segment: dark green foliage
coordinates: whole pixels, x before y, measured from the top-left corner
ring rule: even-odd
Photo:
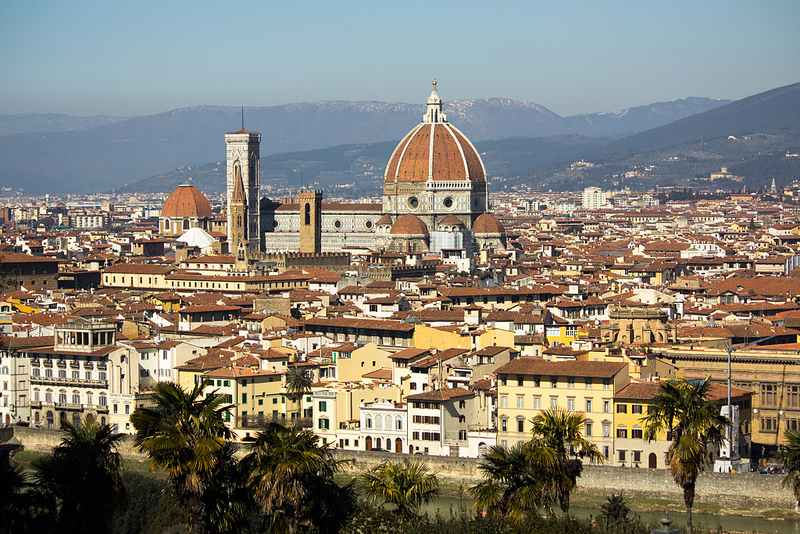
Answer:
[[[166,481],[156,477],[128,471],[122,471],[122,479],[128,498],[128,505],[125,509],[117,511],[114,515],[112,522],[112,534],[132,534],[147,533],[160,512],[162,496],[167,488]]]
[[[59,446],[54,449],[52,454],[34,462],[36,490],[46,504],[44,509],[54,513],[54,528],[62,533],[81,533],[85,532],[100,533],[111,531],[111,520],[114,510],[126,506],[126,495],[120,473],[121,457],[116,448],[122,436],[114,433],[109,425],[102,425],[90,417],[76,427],[64,419],[60,422],[67,431],[67,435]]]
[[[571,517],[543,517],[533,513],[523,521],[518,523],[495,517],[476,514],[466,510],[458,510],[446,515],[437,514],[433,517],[424,516],[413,522],[403,521],[392,512],[379,507],[362,507],[341,529],[341,534],[364,534],[378,532],[389,534],[527,534],[531,533],[542,534],[614,534],[619,531],[607,530],[589,520],[584,520]],[[653,528],[638,521],[634,521],[629,524],[629,529],[624,531],[627,534],[648,534]]]
[[[609,532],[628,533],[628,528],[632,525],[632,521],[629,516],[630,510],[622,494],[613,494],[607,498],[607,502],[602,505],[602,512],[600,517],[601,525]]]

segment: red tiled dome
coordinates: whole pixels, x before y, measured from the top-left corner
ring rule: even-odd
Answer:
[[[442,101],[439,96],[434,81],[434,88],[428,100],[428,112],[421,123],[416,127],[402,140],[393,153],[387,166],[385,174],[385,182],[424,182],[428,180],[459,181],[486,182],[485,169],[477,151],[464,134],[448,123],[442,111]]]
[[[488,213],[484,213],[477,217],[473,226],[473,232],[476,234],[504,234],[505,230],[503,226],[496,217]]]
[[[420,124],[406,136],[396,148],[389,162],[385,175],[385,182],[423,182],[427,180],[469,180],[475,182],[485,182],[486,178],[482,162],[476,150],[461,132],[448,123]]]
[[[168,218],[195,217],[201,218],[210,217],[212,216],[210,205],[205,196],[195,187],[184,183],[174,190],[167,198],[162,208],[161,217]]]
[[[412,214],[405,214],[398,218],[390,230],[390,234],[395,235],[418,235],[425,236],[429,235],[427,225],[418,217]]]

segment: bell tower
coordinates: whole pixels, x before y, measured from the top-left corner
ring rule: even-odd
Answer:
[[[299,192],[300,215],[300,252],[317,254],[321,254],[321,231],[322,191],[305,190]]]
[[[228,242],[232,252],[235,245],[232,234],[234,226],[231,203],[237,181],[241,181],[246,213],[243,221],[245,229],[245,239],[250,242],[248,247],[250,251],[261,251],[261,236],[259,203],[260,197],[260,145],[261,137],[260,133],[251,132],[244,129],[242,124],[242,130],[225,134],[227,150],[227,214]]]

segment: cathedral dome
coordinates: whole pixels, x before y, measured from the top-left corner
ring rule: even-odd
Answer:
[[[420,218],[412,214],[405,214],[398,218],[390,230],[390,234],[395,235],[428,236],[429,234],[427,226]]]
[[[473,227],[473,232],[476,234],[496,234],[500,235],[505,234],[505,229],[498,219],[489,213],[482,213],[475,221]]]
[[[442,181],[486,182],[486,175],[482,160],[474,147],[464,134],[448,123],[442,111],[442,101],[439,96],[434,81],[434,88],[428,100],[428,111],[420,124],[407,134],[394,151],[387,166],[385,174],[385,183],[398,182],[425,182],[429,180]]]
[[[191,185],[187,184],[182,184],[171,193],[166,200],[162,208],[161,218],[175,218],[190,217],[204,218],[212,216],[210,205],[206,198],[198,189]]]

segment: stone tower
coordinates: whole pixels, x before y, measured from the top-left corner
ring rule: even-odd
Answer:
[[[305,253],[321,254],[322,201],[322,191],[307,190],[299,192],[300,215],[300,252]]]
[[[238,254],[242,244],[247,245],[249,236],[248,228],[248,208],[242,176],[239,167],[235,167],[234,187],[229,199],[228,208],[228,240],[229,252],[233,254]]]
[[[247,215],[243,221],[246,229],[245,239],[249,241],[248,250],[261,250],[261,235],[259,209],[260,185],[260,143],[261,137],[259,133],[249,132],[243,128],[237,132],[227,133],[225,137],[227,148],[227,198],[228,214],[227,218],[228,236],[228,241],[231,252],[234,252],[234,240],[232,234],[234,225],[232,218],[231,202],[238,176],[242,183]]]

